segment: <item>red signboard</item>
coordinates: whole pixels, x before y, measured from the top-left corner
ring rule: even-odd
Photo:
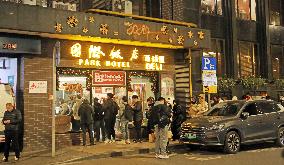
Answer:
[[[121,86],[125,86],[126,82],[126,73],[123,71],[93,71],[93,85],[98,86],[105,86],[114,85]]]

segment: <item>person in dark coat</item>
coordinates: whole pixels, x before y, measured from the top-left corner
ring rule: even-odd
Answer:
[[[134,124],[136,135],[136,137],[134,141],[136,144],[136,142],[140,142],[141,144],[142,140],[141,129],[143,119],[142,104],[138,99],[138,96],[137,95],[133,95],[132,98],[132,106],[131,106],[134,112],[134,114],[133,118]]]
[[[147,126],[147,130],[148,134],[150,134],[154,133],[154,126],[151,119],[151,114],[153,107],[155,103],[155,101],[153,97],[149,97],[147,100],[148,108],[146,112],[146,118],[148,119]]]
[[[94,110],[94,117],[93,115],[94,123],[94,127],[96,135],[96,142],[99,142],[100,140],[100,131],[102,134],[102,141],[105,141],[105,131],[104,114],[103,109],[101,104],[98,102],[99,100],[98,98],[94,98],[94,106],[93,104]]]
[[[153,108],[151,115],[152,121],[154,125],[156,138],[155,147],[156,158],[165,159],[170,157],[167,155],[168,135],[169,123],[170,125],[171,112],[170,108],[166,105],[166,102],[164,98],[163,97],[159,97],[157,103]]]
[[[115,131],[114,129],[116,120],[116,116],[118,113],[119,108],[117,103],[113,100],[113,95],[112,93],[108,93],[107,96],[107,98],[104,104],[103,103],[104,118],[106,131],[107,137],[107,141],[106,139],[105,143],[111,143],[115,141]]]
[[[93,109],[90,105],[88,100],[86,98],[80,106],[78,112],[79,117],[80,115],[80,121],[81,127],[83,134],[83,146],[86,146],[86,131],[88,130],[90,141],[90,145],[94,145],[94,133],[93,126],[94,122],[93,117],[94,113]]]
[[[178,140],[179,138],[179,134],[181,126],[181,125],[186,119],[186,109],[182,106],[180,104],[179,100],[174,100],[173,103],[174,104],[173,109],[173,115],[171,129],[173,136],[173,141]]]
[[[4,156],[3,161],[6,162],[8,161],[10,146],[11,141],[13,144],[15,155],[15,159],[16,161],[19,160],[20,156],[19,143],[18,136],[19,126],[22,120],[22,116],[20,111],[14,108],[12,103],[7,103],[6,105],[6,109],[2,122],[5,126],[5,132],[4,130],[5,135],[5,139]]]

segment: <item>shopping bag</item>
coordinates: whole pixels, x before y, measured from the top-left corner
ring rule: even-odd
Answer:
[[[149,143],[154,143],[155,141],[155,135],[156,134],[152,133],[150,134],[149,135]]]

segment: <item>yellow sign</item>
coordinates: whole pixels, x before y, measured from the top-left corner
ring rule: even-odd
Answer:
[[[203,86],[203,92],[206,93],[217,93],[217,86]]]
[[[73,57],[81,57],[81,45],[78,43],[74,44],[71,48],[71,53]]]
[[[101,59],[100,58],[102,57],[100,56],[105,56],[105,53],[101,50],[101,46],[95,46],[91,45],[89,48],[89,58]]]
[[[136,48],[132,51],[132,55],[130,59],[132,61],[133,60],[137,60],[138,58],[138,50]]]
[[[149,55],[144,55],[145,60],[146,64],[145,67],[146,65],[146,70],[155,70],[159,71],[163,70],[163,63],[165,63],[164,56],[160,56],[156,55],[153,56]]]
[[[115,51],[115,47],[113,47],[113,50],[112,48],[111,52],[109,56],[112,58],[110,59],[123,59],[123,58],[120,54],[120,49],[116,50]]]
[[[88,49],[88,58],[84,59],[81,56],[81,46],[78,42],[71,47],[71,55],[74,57],[79,58],[78,63],[81,66],[85,66],[102,67],[107,66],[105,67],[122,68],[130,68],[131,66],[131,62],[135,61],[140,62],[138,59],[139,58],[139,54],[138,49],[136,49],[132,50],[131,58],[127,61],[121,61],[125,58],[121,55],[121,53],[120,49],[116,49],[114,46],[108,56],[110,57],[106,60],[102,60],[102,55],[104,58],[108,58],[107,57],[101,46],[98,46],[90,45]],[[145,67],[146,70],[154,70],[159,71],[163,70],[163,65],[165,62],[165,58],[164,56],[154,55],[144,55]]]

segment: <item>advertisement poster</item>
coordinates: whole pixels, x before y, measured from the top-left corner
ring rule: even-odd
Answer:
[[[47,93],[47,81],[29,81],[29,93]]]
[[[161,96],[167,99],[170,98],[170,100],[174,100],[174,75],[170,73],[162,73],[161,76]]]
[[[123,71],[93,71],[93,85],[98,86],[107,86],[114,85],[121,86],[125,86],[126,82],[126,73]]]

